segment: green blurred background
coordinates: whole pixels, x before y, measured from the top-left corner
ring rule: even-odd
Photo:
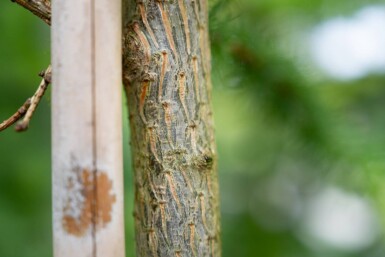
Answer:
[[[216,0],[210,2],[210,29],[213,59],[213,98],[218,147],[221,197],[223,256],[294,257],[385,257],[385,251],[385,73],[385,1],[375,0]],[[0,257],[52,257],[51,223],[50,126],[50,93],[48,92],[39,107],[27,132],[19,134],[10,129],[0,134]],[[50,57],[49,28],[31,14],[9,1],[1,1],[0,6],[0,119],[5,119],[16,110],[34,91],[39,82],[37,73],[48,65]],[[134,245],[132,207],[133,196],[127,120],[124,116],[126,236],[127,256],[134,256]]]

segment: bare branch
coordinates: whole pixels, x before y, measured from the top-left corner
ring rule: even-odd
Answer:
[[[37,16],[50,26],[51,24],[51,1],[49,0],[11,0],[11,1],[16,3],[25,8]]]
[[[16,125],[15,130],[19,132],[24,131],[28,128],[30,120],[46,90],[48,86],[51,82],[51,75],[52,71],[51,69],[51,65],[43,72],[39,75],[43,77],[43,78],[38,88],[35,93],[30,99],[30,105],[22,121],[21,121]]]
[[[9,118],[1,123],[0,124],[0,131],[4,130],[11,126],[19,120],[24,116],[24,118],[21,122],[16,125],[16,131],[23,131],[27,129],[31,118],[38,105],[48,86],[51,81],[51,65],[45,71],[40,74],[43,78],[38,88],[33,97],[27,99],[27,101]],[[51,0],[10,0],[16,3],[25,8],[40,18],[49,25],[51,25]]]
[[[39,74],[43,78],[38,88],[35,93],[32,97],[27,99],[26,101],[11,117],[0,123],[0,131],[2,131],[13,125],[15,123],[22,118],[24,119],[18,123],[15,128],[16,131],[23,131],[27,129],[32,116],[38,105],[48,86],[51,82],[51,72],[52,74],[51,66],[47,66],[49,67],[44,71]]]
[[[12,125],[16,122],[21,118],[22,118],[27,111],[30,105],[31,101],[31,100],[29,97],[26,102],[18,109],[16,113],[11,116],[11,117],[4,121],[0,124],[0,131],[2,131],[6,129]]]

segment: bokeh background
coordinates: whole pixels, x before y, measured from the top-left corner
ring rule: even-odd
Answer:
[[[213,59],[213,99],[219,157],[221,199],[223,256],[270,257],[385,257],[385,0],[212,0],[210,4],[210,29]],[[10,129],[0,134],[0,257],[52,257],[51,223],[50,126],[50,92],[48,91],[37,111],[27,132],[19,134]],[[31,14],[9,1],[0,1],[0,120],[7,118],[32,94],[39,82],[38,72],[48,66],[50,55],[49,28]],[[133,198],[128,127],[125,113],[124,121],[126,238],[127,256],[134,256],[132,205]]]

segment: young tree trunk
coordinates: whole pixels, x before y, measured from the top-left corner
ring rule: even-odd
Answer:
[[[216,257],[221,255],[220,242],[219,203],[218,184],[216,168],[216,152],[211,107],[210,50],[208,34],[208,13],[207,0],[172,0],[165,2],[158,0],[124,0],[123,61],[123,78],[129,106],[131,131],[131,139],[135,176],[135,219],[137,250],[137,256],[209,256]],[[50,0],[14,0],[19,4],[30,10],[50,25]]]
[[[137,249],[137,256],[220,256],[220,235],[218,185],[216,167],[216,152],[210,100],[211,96],[210,65],[210,50],[208,34],[208,13],[207,0],[183,0],[167,1],[145,0],[141,1],[126,0],[124,9],[123,70],[123,78],[129,106],[131,133],[131,141],[135,174],[135,222]]]

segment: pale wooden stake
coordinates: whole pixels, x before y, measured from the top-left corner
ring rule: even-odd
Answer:
[[[52,65],[53,75],[52,98],[52,147],[53,169],[53,221],[54,257],[125,257],[124,241],[123,192],[121,98],[121,2],[117,0],[54,0],[52,4]]]

